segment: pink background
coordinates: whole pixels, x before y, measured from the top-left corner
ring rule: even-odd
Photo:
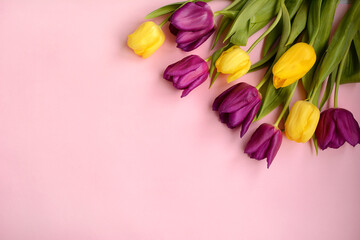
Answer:
[[[90,240],[220,240],[256,240],[315,239],[319,240],[360,239],[360,147],[354,148],[347,144],[337,150],[329,149],[316,155],[311,145],[292,142],[284,137],[282,146],[270,169],[266,169],[266,162],[250,159],[243,152],[244,146],[252,133],[262,122],[273,122],[276,112],[260,122],[253,123],[246,137],[239,139],[239,130],[230,130],[220,123],[216,114],[211,109],[212,100],[229,86],[221,77],[209,91],[208,81],[181,100],[179,91],[161,77],[165,67],[187,55],[175,47],[174,39],[165,26],[166,42],[152,57],[143,60],[126,47],[127,36],[141,23],[146,13],[170,2],[166,0],[145,1],[103,0],[76,1],[64,0],[43,1],[39,0],[0,1],[0,240],[63,240],[67,239]],[[360,86],[351,84],[340,87],[339,105],[352,111],[355,117],[360,121]],[[256,85],[264,71],[246,75],[241,80]],[[211,40],[194,52],[207,59]],[[211,3],[213,10],[219,10],[226,2],[216,1]],[[251,54],[252,61],[258,60],[260,45]],[[337,19],[343,15],[345,8],[338,10]],[[297,99],[303,95],[300,88]]]

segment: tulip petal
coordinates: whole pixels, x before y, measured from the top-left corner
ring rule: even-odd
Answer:
[[[245,119],[242,125],[242,127],[240,137],[243,137],[248,130],[250,125],[254,119],[260,107],[262,101],[258,100],[255,105],[249,113]]]
[[[308,44],[301,42],[296,44],[291,47],[281,56],[272,69],[273,75],[273,83],[275,88],[284,87],[288,86],[297,80],[303,77],[312,67],[316,61],[316,54],[314,48]]]
[[[359,125],[355,119],[354,119],[353,115],[350,111],[343,109],[335,109],[339,111],[334,112],[334,118],[336,122],[338,132],[340,136],[350,144],[354,146],[359,143],[360,139],[360,130]]]
[[[133,49],[136,54],[146,58],[153,54],[163,43],[165,39],[165,36],[163,32],[160,27],[153,22],[149,21],[142,24],[137,28],[135,32],[129,35],[128,38],[127,45],[132,49]]]
[[[235,80],[236,80],[246,74],[249,70],[251,66],[251,62],[249,61],[245,61],[247,62],[241,63],[243,64],[241,69],[235,73],[234,74],[230,74],[227,78],[227,82],[229,83]]]
[[[213,18],[213,14],[209,5],[198,2],[196,3],[188,2],[183,6],[179,9],[174,12],[170,19],[171,24],[178,29],[184,31],[196,31],[203,30],[205,25],[208,30],[213,29],[214,23]]]
[[[260,98],[259,94],[256,88],[252,86],[245,83],[241,83],[241,85],[237,85],[237,89],[236,87],[231,93],[230,92],[226,99],[225,98],[219,108],[219,112],[233,112],[249,104],[253,103],[256,99]]]
[[[168,80],[171,76],[181,76],[197,69],[200,65],[204,63],[204,60],[199,57],[200,56],[195,55],[191,55],[175,63],[168,66],[164,72],[163,77]]]
[[[240,84],[244,84],[243,83],[239,83],[229,88],[219,95],[214,101],[214,102],[212,106],[213,111],[218,111],[219,108],[221,104],[234,88],[238,87]]]
[[[215,30],[215,28],[213,28],[204,35],[200,37],[196,41],[188,43],[183,43],[177,44],[177,47],[181,49],[186,52],[191,51],[197,48],[203,43],[212,35]]]
[[[239,109],[239,110],[234,112],[228,113],[228,118],[226,123],[229,128],[235,128],[241,124],[246,117],[248,113],[247,109]]]
[[[271,138],[273,134],[273,133],[272,129],[271,131],[268,131],[274,127],[268,124],[261,124],[256,130],[251,137],[245,148],[245,153],[250,153],[258,151],[265,142],[270,141]]]
[[[318,145],[322,150],[326,149],[333,138],[335,134],[335,124],[333,121],[331,111],[330,109],[326,110],[321,113],[319,122],[318,126],[316,130],[316,136],[318,144]]]
[[[290,111],[289,115],[286,120],[285,125],[285,132],[287,137],[291,140],[298,142],[307,142],[313,135],[315,131],[320,117],[320,113],[318,108],[311,103],[306,101],[297,101],[293,106]]]
[[[269,168],[278,151],[280,148],[282,141],[282,134],[280,130],[278,128],[276,131],[275,129],[275,133],[272,138],[271,141],[270,145],[267,151],[267,168]]]
[[[204,75],[204,74],[202,75],[191,83],[182,93],[181,98],[186,96],[194,89],[198,86],[202,84],[208,77],[208,75]]]
[[[178,36],[176,35],[180,32],[179,31],[175,26],[170,23],[169,28],[170,31],[173,35]]]

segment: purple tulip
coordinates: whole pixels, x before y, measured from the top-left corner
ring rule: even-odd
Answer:
[[[260,160],[267,158],[267,168],[269,168],[281,145],[282,139],[282,133],[278,128],[266,123],[264,123],[257,129],[251,137],[245,148],[244,152],[248,154],[252,158]]]
[[[250,125],[258,111],[261,103],[261,96],[256,88],[246,83],[241,82],[231,87],[218,96],[215,100],[213,104],[213,110],[218,111],[221,122],[226,124],[230,128],[234,128],[242,125],[241,133],[241,137],[246,133]]]
[[[337,108],[331,108],[326,110],[321,113],[319,122],[316,131],[316,135],[318,146],[323,150],[327,148],[334,148],[336,149],[343,145],[346,141],[353,146],[360,143],[360,129],[358,123],[351,112],[345,109]]]
[[[214,25],[213,13],[209,5],[204,2],[199,1],[197,2],[189,2],[174,12],[170,19],[170,30],[176,37],[177,47],[185,51],[190,51],[195,49],[198,47],[210,37],[215,30]]]
[[[191,55],[175,63],[168,66],[164,72],[163,77],[167,80],[172,81],[175,88],[183,90],[181,97],[185,97],[187,95],[195,88],[201,84],[207,79],[209,71],[208,65],[203,59],[196,55]]]

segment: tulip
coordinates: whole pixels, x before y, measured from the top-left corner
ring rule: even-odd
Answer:
[[[337,149],[345,143],[345,141],[354,146],[360,142],[360,129],[358,123],[351,112],[345,109],[337,108],[332,108],[321,112],[320,118],[318,126],[316,130],[316,136],[319,147],[323,150],[327,148],[333,148]]]
[[[248,72],[250,68],[251,64],[250,59],[248,54],[238,46],[233,46],[227,50],[223,52],[217,60],[215,64],[216,67],[218,72],[220,72],[224,74],[230,74],[227,78],[227,82],[229,83],[239,78]]]
[[[248,154],[252,158],[260,160],[267,158],[267,168],[269,168],[281,145],[282,139],[282,134],[280,130],[272,125],[264,123],[257,129],[251,137],[245,148],[244,152]]]
[[[212,34],[215,30],[214,26],[214,22],[212,10],[208,4],[204,2],[199,1],[197,2],[189,2],[174,12],[170,18],[170,30],[176,37],[177,47],[185,51],[190,51],[195,49],[207,40]]]
[[[191,55],[175,63],[168,66],[164,72],[163,77],[167,80],[172,81],[175,88],[184,90],[182,93],[181,97],[185,97],[187,95],[195,88],[201,84],[207,79],[209,71],[208,65],[203,59],[196,55]]]
[[[129,35],[128,38],[127,44],[130,48],[134,50],[135,54],[146,58],[152,55],[163,43],[165,39],[165,35],[159,26],[151,21],[149,21],[142,24],[137,28],[135,32]]]
[[[241,133],[241,137],[246,133],[250,125],[258,111],[261,103],[261,96],[256,88],[246,83],[241,82],[231,87],[218,96],[215,100],[212,107],[214,111],[218,111],[221,122],[226,124],[230,128],[234,128],[242,125]]]
[[[298,142],[307,142],[313,135],[316,129],[319,119],[320,115],[320,111],[316,106],[309,102],[305,101],[297,101],[292,107],[288,116],[285,123],[285,132],[288,139]]]
[[[303,77],[312,67],[315,63],[316,59],[316,54],[313,47],[305,43],[300,42],[294,45],[285,52],[279,59],[274,66],[272,70],[273,76],[273,84],[276,89],[281,87],[285,87],[293,83]]]

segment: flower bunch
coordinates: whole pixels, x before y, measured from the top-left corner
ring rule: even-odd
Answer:
[[[282,110],[274,124],[262,123],[252,135],[244,150],[250,157],[258,160],[267,159],[267,168],[271,165],[281,145],[284,130],[287,139],[303,143],[313,139],[315,149],[338,148],[346,142],[354,146],[360,143],[360,126],[350,111],[338,107],[338,92],[340,84],[360,82],[360,9],[360,1],[355,1],[345,14],[330,41],[330,33],[334,16],[340,0],[328,1],[316,0],[312,1],[304,0],[233,0],[223,9],[213,12],[209,4],[210,0],[191,0],[166,5],[150,13],[146,19],[165,17],[164,21],[158,25],[151,21],[145,22],[133,33],[128,36],[128,45],[136,54],[146,58],[152,55],[163,43],[165,39],[162,28],[167,22],[171,33],[176,36],[177,47],[186,52],[190,52],[198,48],[214,34],[212,49],[216,48],[206,60],[196,55],[192,54],[166,68],[162,77],[172,83],[175,88],[183,90],[181,97],[185,97],[193,90],[209,78],[211,87],[220,74],[226,74],[228,83],[236,81],[247,73],[267,67],[265,74],[256,87],[244,82],[238,82],[219,95],[214,101],[212,107],[219,115],[220,121],[232,129],[241,127],[240,138],[245,135],[251,123],[259,120],[281,105]],[[307,94],[306,99],[299,100],[289,109],[290,103],[300,80]],[[249,53],[264,39],[262,58],[257,62],[251,63]],[[255,40],[247,50],[242,49],[247,45],[249,37],[267,25],[269,26],[259,38]],[[335,88],[334,107],[321,111]],[[284,122],[284,129],[279,128],[280,122]],[[325,90],[321,95],[322,85],[326,85]]]

